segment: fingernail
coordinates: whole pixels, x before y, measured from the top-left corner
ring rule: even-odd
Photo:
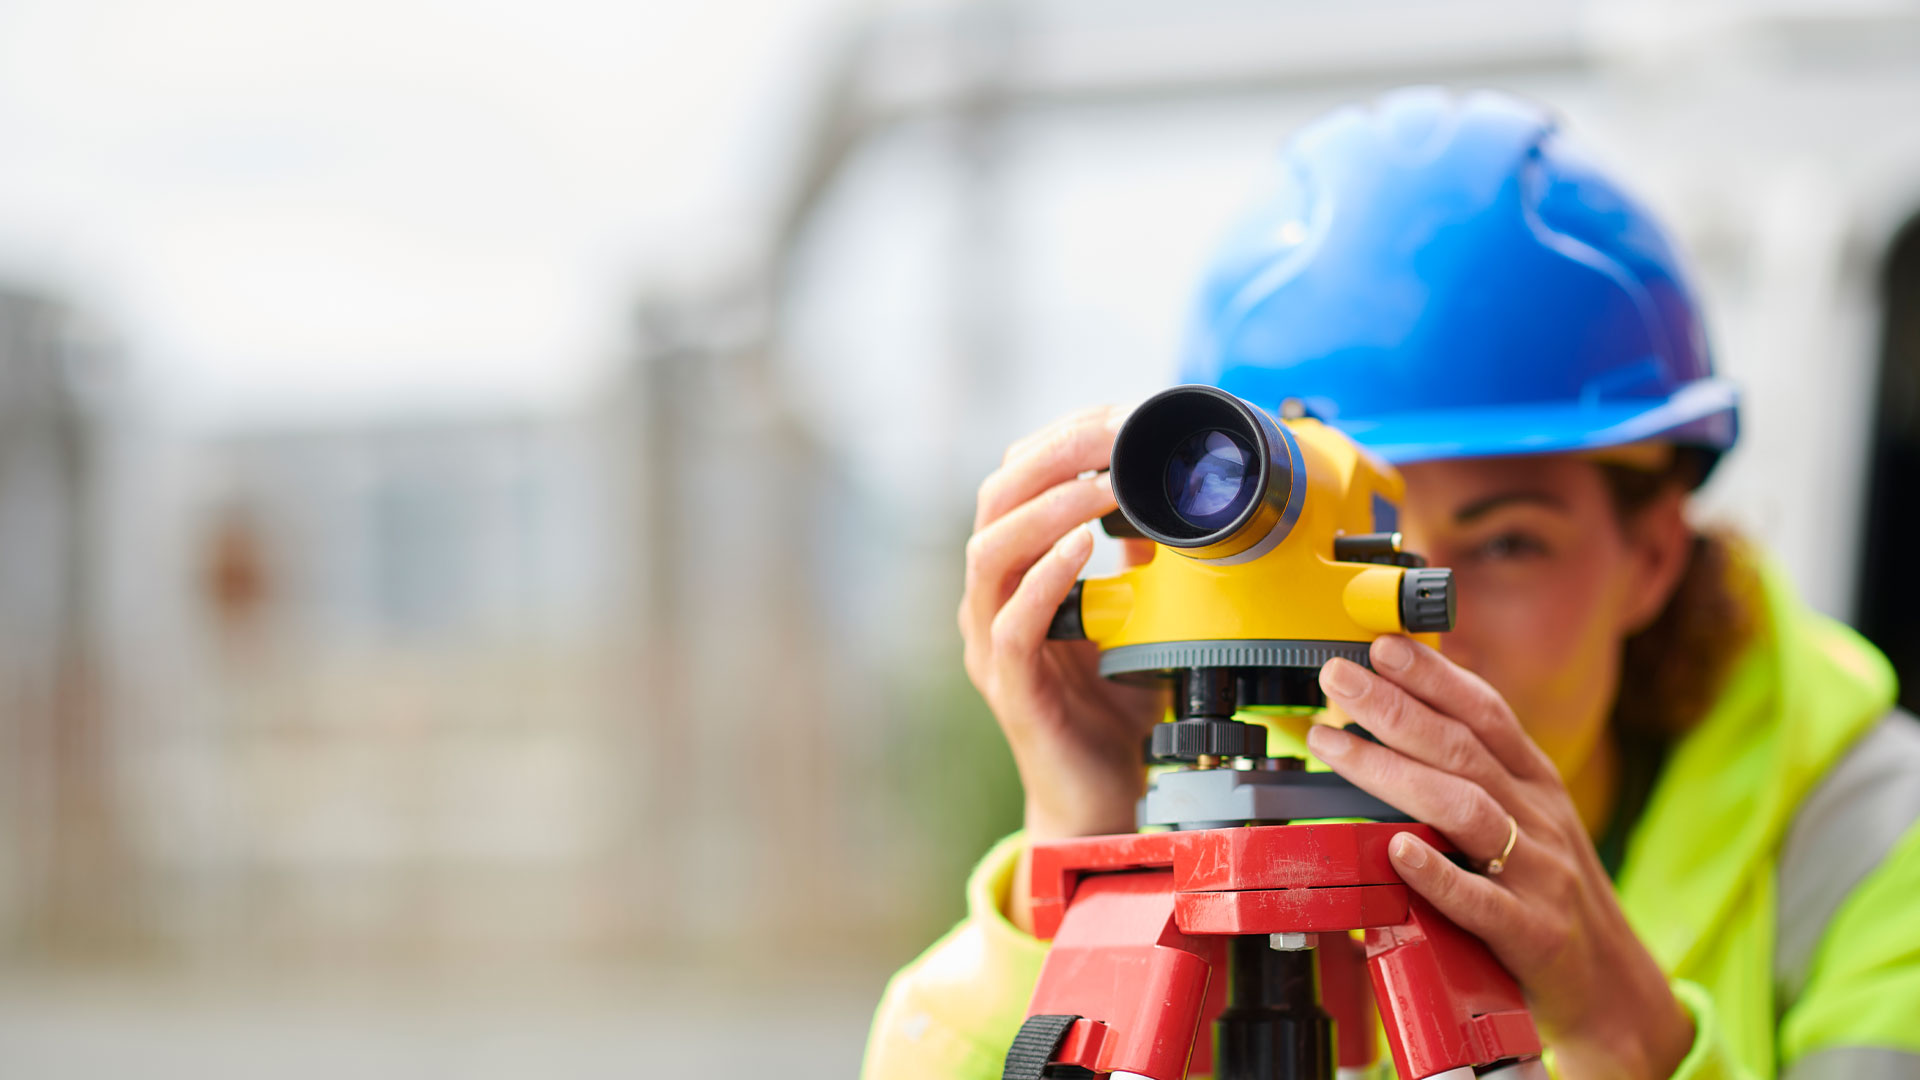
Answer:
[[[1110,471],[1102,471],[1095,474],[1093,478],[1093,483],[1096,489],[1103,494],[1111,496],[1112,490],[1112,481]]]
[[[1384,668],[1395,671],[1404,671],[1413,661],[1413,651],[1406,639],[1396,635],[1388,635],[1378,639],[1372,644],[1371,657],[1376,668]]]
[[[1350,698],[1358,696],[1365,689],[1365,680],[1357,666],[1348,661],[1337,658],[1326,663],[1321,670],[1320,683],[1324,690],[1336,696]]]
[[[1342,730],[1322,724],[1316,724],[1308,731],[1306,739],[1309,749],[1323,761],[1329,761],[1344,756],[1350,747],[1352,737]]]
[[[1062,557],[1069,559],[1077,559],[1083,556],[1090,547],[1092,540],[1091,534],[1085,526],[1077,526],[1055,543],[1054,551]]]
[[[1400,833],[1395,835],[1391,843],[1391,854],[1393,858],[1416,870],[1424,868],[1428,858],[1425,846],[1417,841],[1410,833]]]
[[[1124,424],[1130,414],[1130,410],[1116,408],[1110,413],[1107,423],[1107,430],[1116,434]]]

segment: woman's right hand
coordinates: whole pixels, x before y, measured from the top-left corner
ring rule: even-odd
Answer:
[[[999,468],[980,485],[974,532],[967,545],[966,584],[959,611],[967,674],[991,707],[1009,743],[1026,794],[1025,827],[1031,840],[1134,831],[1134,807],[1144,788],[1142,741],[1166,709],[1164,692],[1118,684],[1098,676],[1096,646],[1086,641],[1049,641],[1046,636],[1051,620],[1091,553],[1093,538],[1086,524],[1116,508],[1107,472],[1114,437],[1126,413],[1112,407],[1099,407],[1069,415],[1010,446]],[[1151,555],[1149,542],[1128,541],[1130,563]],[[1024,886],[1016,889],[1015,920],[1024,926]]]

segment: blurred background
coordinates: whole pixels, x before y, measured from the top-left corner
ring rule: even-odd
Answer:
[[[1018,786],[991,719],[963,679],[952,617],[974,488],[1010,439],[1075,406],[1140,398],[1170,380],[1188,294],[1210,245],[1262,178],[1286,132],[1333,106],[1409,82],[1503,86],[1547,101],[1670,221],[1697,265],[1722,365],[1747,388],[1746,440],[1708,489],[1706,512],[1763,538],[1817,606],[1861,625],[1920,683],[1920,512],[1920,4],[1887,0],[1651,3],[1173,0],[452,4],[438,0],[0,0],[0,1075],[257,1077],[852,1076],[883,979],[958,916],[967,866],[1019,818]]]

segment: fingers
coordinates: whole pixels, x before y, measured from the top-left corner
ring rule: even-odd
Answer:
[[[1456,718],[1470,729],[1501,764],[1515,776],[1524,779],[1558,779],[1558,771],[1549,758],[1525,732],[1501,695],[1480,677],[1451,662],[1431,647],[1400,635],[1389,635],[1375,640],[1368,655],[1377,673],[1419,699],[1439,714]]]
[[[1389,747],[1366,741],[1345,731],[1317,724],[1306,736],[1310,750],[1355,785],[1415,819],[1435,827],[1472,860],[1482,864],[1503,853],[1509,834],[1509,813],[1483,786],[1457,775],[1444,772]]]
[[[976,532],[967,543],[966,592],[962,602],[962,631],[970,636],[982,635],[1015,588],[1016,578],[1070,531],[1115,507],[1107,473],[1059,484]]]
[[[1071,588],[1092,550],[1092,536],[1086,528],[1074,528],[1063,537],[1027,572],[1013,595],[994,617],[990,629],[990,638],[995,655],[1013,657],[1036,655],[1043,644],[1053,616]]]
[[[1074,415],[1011,447],[1005,463],[984,481],[978,491],[975,530],[979,531],[1046,490],[1086,472],[1104,469],[1109,465],[1113,439],[1125,415],[1109,406]]]
[[[1412,833],[1400,833],[1390,842],[1389,855],[1395,869],[1405,882],[1450,920],[1468,932],[1492,944],[1506,940],[1521,921],[1517,895],[1492,880],[1459,867]]]
[[[1503,797],[1511,788],[1512,776],[1494,756],[1476,733],[1461,722],[1440,713],[1395,684],[1347,660],[1337,658],[1324,664],[1319,680],[1331,706],[1394,749],[1437,770],[1463,777]]]

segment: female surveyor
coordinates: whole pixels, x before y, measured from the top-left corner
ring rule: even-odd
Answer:
[[[1390,847],[1395,871],[1452,920],[1482,938],[1523,987],[1558,1074],[1571,1077],[1920,1077],[1920,723],[1893,708],[1893,679],[1884,658],[1844,627],[1810,611],[1748,543],[1689,525],[1687,498],[1735,440],[1736,396],[1712,371],[1696,303],[1662,229],[1532,106],[1501,95],[1408,91],[1327,117],[1291,141],[1273,191],[1238,227],[1205,279],[1183,375],[1267,406],[1295,397],[1402,470],[1408,488],[1400,520],[1409,548],[1456,572],[1459,619],[1439,651],[1393,636],[1371,647],[1372,670],[1335,659],[1319,675],[1333,710],[1377,735],[1376,745],[1322,723],[1306,734],[1311,753],[1360,787],[1431,824],[1481,868],[1513,844],[1498,877],[1456,865],[1409,835]],[[1048,621],[1091,551],[1085,523],[1115,508],[1104,472],[1119,413],[1097,408],[1069,416],[1013,445],[980,490],[960,615],[968,673],[999,719],[1026,789],[1025,829],[990,852],[968,883],[968,918],[892,979],[876,1016],[864,1071],[869,1080],[997,1077],[1047,948],[1028,932],[1026,845],[1038,840],[1130,830],[1142,786],[1141,736],[1165,709],[1155,694],[1098,679],[1088,644],[1045,641]]]

